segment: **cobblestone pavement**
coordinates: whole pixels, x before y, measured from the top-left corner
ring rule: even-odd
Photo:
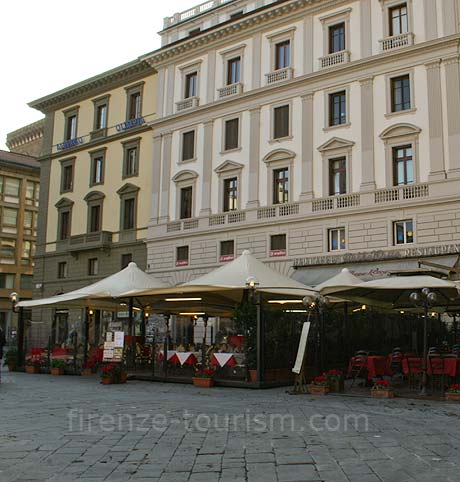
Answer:
[[[200,389],[187,385],[131,381],[124,385],[101,386],[96,377],[59,377],[6,373],[0,386],[0,482],[20,481],[93,482],[103,481],[176,482],[302,482],[310,481],[397,482],[460,481],[460,406],[456,404],[402,400],[379,401],[363,398],[330,395],[320,398],[304,395],[292,396],[285,393],[285,389],[249,390],[226,388]]]

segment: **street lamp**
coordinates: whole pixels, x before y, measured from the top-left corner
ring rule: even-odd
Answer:
[[[18,293],[14,292],[12,292],[11,294],[10,292],[9,298],[12,304],[12,311],[16,313],[16,305],[19,301],[20,298],[19,297]]]
[[[415,291],[410,294],[409,299],[414,305],[424,307],[424,323],[423,346],[423,366],[422,385],[420,395],[425,396],[427,392],[427,375],[428,339],[428,310],[437,302],[437,294],[429,288],[423,288],[421,292]]]
[[[330,304],[329,298],[320,295],[318,296],[307,296],[303,298],[302,302],[310,311],[316,314],[315,335],[315,367],[319,367],[319,372],[323,374],[325,363],[325,345],[324,341],[325,337],[325,333],[324,312]]]
[[[257,351],[256,362],[257,376],[256,380],[259,384],[262,380],[262,373],[264,370],[264,355],[263,351],[264,347],[264,328],[261,315],[261,303],[260,294],[257,290],[257,288],[260,284],[257,278],[253,276],[249,276],[246,280],[246,287],[250,294],[251,302],[256,308],[256,343]],[[248,352],[245,357],[248,358]]]

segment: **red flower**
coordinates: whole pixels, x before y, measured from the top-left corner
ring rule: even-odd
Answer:
[[[374,384],[374,389],[386,389],[390,388],[390,383],[388,380],[380,379],[382,380],[377,380]]]
[[[460,393],[460,384],[453,384],[449,387],[448,392],[455,393]]]
[[[328,377],[329,376],[340,376],[342,375],[342,371],[337,369],[332,369],[327,372]]]
[[[87,369],[94,368],[95,364],[95,362],[93,361],[87,361],[89,362],[84,362],[82,366],[82,367]]]

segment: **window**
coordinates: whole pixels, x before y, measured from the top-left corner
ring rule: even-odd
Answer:
[[[333,229],[329,229],[328,233],[329,243],[329,251],[338,251],[346,249],[345,232],[345,228],[335,228]]]
[[[39,196],[39,189],[40,185],[38,182],[28,181],[26,183],[26,205],[34,206],[38,206]]]
[[[136,225],[135,198],[128,198],[123,200],[123,208],[122,229],[127,230],[134,229]]]
[[[0,289],[14,289],[15,275],[13,274],[0,273]]]
[[[329,126],[335,126],[339,125],[346,124],[347,120],[346,99],[346,91],[341,91],[329,95]]]
[[[184,98],[196,97],[197,95],[197,86],[198,76],[197,72],[192,72],[185,75],[185,87]]]
[[[70,113],[66,114],[65,125],[65,140],[70,140],[76,138],[77,134],[77,114],[75,111],[74,113]]]
[[[290,40],[287,40],[280,42],[275,45],[275,70],[283,69],[289,67],[290,67]]]
[[[244,15],[244,11],[242,10],[238,11],[237,11],[231,14],[230,15],[230,20],[232,20],[240,18]]]
[[[136,175],[138,170],[138,152],[137,147],[133,147],[126,150],[126,159],[124,177],[127,177]]]
[[[394,244],[396,245],[405,244],[409,244],[414,242],[413,224],[413,220],[406,220],[394,222]]]
[[[10,203],[15,203],[15,204],[19,202],[20,192],[20,179],[8,177],[0,177],[0,191],[3,195],[3,200]]]
[[[235,149],[239,147],[239,118],[229,120],[225,121],[225,137],[224,150],[228,150]]]
[[[70,236],[70,232],[71,224],[70,215],[71,217],[70,211],[61,211],[59,215],[59,240],[65,240],[69,238]]]
[[[20,281],[20,286],[21,290],[25,290],[32,291],[33,289],[33,275],[21,274]]]
[[[191,218],[192,216],[193,189],[191,185],[187,187],[181,188],[180,193],[180,219],[184,219]]]
[[[189,264],[189,247],[187,246],[181,246],[176,248],[176,266],[185,266]]]
[[[289,112],[289,105],[286,105],[274,108],[274,121],[273,138],[276,139],[284,138],[289,136],[290,125]]]
[[[16,233],[17,231],[18,209],[2,207],[1,216],[2,231],[12,233]]]
[[[67,262],[59,262],[58,265],[57,271],[57,275],[58,279],[63,279],[67,278]]]
[[[90,258],[88,261],[88,275],[97,275],[98,273],[98,258]]]
[[[393,7],[389,9],[390,35],[390,36],[394,36],[403,34],[408,33],[408,16],[407,5],[408,4],[404,3]]]
[[[88,231],[91,232],[97,232],[101,230],[101,213],[102,207],[100,204],[96,204],[89,207],[89,222]]]
[[[91,175],[90,184],[91,186],[103,183],[104,173],[104,155],[98,155],[91,158]]]
[[[400,185],[404,185],[414,183],[414,173],[413,158],[412,145],[396,147],[393,148],[393,183],[395,186]]]
[[[282,168],[273,170],[273,204],[277,204],[286,203],[289,201],[289,168]]]
[[[35,243],[28,241],[24,240],[22,244],[21,264],[26,265],[30,265],[32,261],[32,259],[35,254]]]
[[[105,95],[96,99],[93,99],[94,111],[93,130],[96,132],[92,133],[91,139],[103,137],[106,133],[105,131],[108,125],[108,108],[110,95]]]
[[[36,236],[37,234],[37,221],[38,213],[33,211],[25,210],[24,213],[24,234],[30,236]]]
[[[330,179],[329,196],[338,195],[346,193],[346,158],[339,158],[335,159],[329,159],[329,181]]]
[[[345,29],[345,22],[343,22],[338,24],[330,26],[329,29],[329,54],[339,52],[345,50],[346,46]]]
[[[1,257],[8,258],[15,258],[16,254],[16,240],[14,239],[2,238],[0,240],[0,251]]]
[[[142,95],[140,91],[136,91],[128,94],[128,105],[127,120],[135,119],[141,117]]]
[[[189,36],[192,37],[198,35],[201,31],[200,27],[194,29],[190,31],[189,32]]]
[[[272,257],[285,256],[286,254],[286,236],[285,234],[282,234],[278,235],[272,235],[270,238],[270,251],[269,256]]]
[[[107,127],[107,106],[106,104],[102,104],[96,107],[96,123],[95,128],[98,129],[102,129]]]
[[[133,260],[132,253],[126,253],[121,255],[121,269],[123,269],[127,267],[132,261]]]
[[[191,131],[185,132],[182,135],[182,161],[186,161],[189,160],[194,159],[195,155],[195,130]]]
[[[411,107],[410,77],[408,74],[403,76],[397,77],[391,79],[391,112],[398,112],[410,109]]]
[[[74,165],[73,161],[61,161],[61,193],[69,192],[73,190],[74,170]]]
[[[240,82],[241,78],[241,57],[239,56],[228,60],[227,65],[227,85],[235,84]]]
[[[223,205],[223,211],[226,212],[238,209],[238,181],[237,176],[233,178],[223,179],[224,186],[223,190],[224,194]]]
[[[230,261],[234,259],[234,240],[228,240],[226,241],[221,241],[220,244],[220,256],[219,261],[222,262]]]

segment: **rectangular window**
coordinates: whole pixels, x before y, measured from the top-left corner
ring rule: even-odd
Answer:
[[[197,95],[197,86],[198,76],[197,72],[193,72],[185,75],[185,87],[184,98],[196,97]]]
[[[33,275],[21,274],[20,280],[20,284],[21,290],[32,291],[33,289]]]
[[[26,205],[34,206],[38,206],[39,196],[39,186],[40,186],[38,182],[28,181],[26,183]]]
[[[195,156],[195,131],[190,131],[182,133],[182,161],[192,160]]]
[[[335,159],[329,159],[329,196],[344,194],[346,193],[346,158],[339,158]]]
[[[3,207],[2,210],[2,227],[4,231],[6,227],[6,232],[12,232],[7,230],[9,229],[7,228],[14,228],[13,232],[16,232],[18,215],[18,210],[13,208],[9,208]]]
[[[270,257],[274,257],[285,256],[286,254],[286,236],[285,234],[281,234],[279,235],[272,235],[270,238],[270,251],[269,255]]]
[[[96,107],[96,123],[95,128],[98,129],[102,129],[107,127],[107,104],[101,104]]]
[[[104,157],[102,156],[99,156],[92,158],[91,175],[91,185],[95,185],[104,183],[103,182],[104,164]]]
[[[235,176],[234,178],[224,179],[223,191],[224,191],[223,207],[223,211],[226,212],[238,209],[238,180]]]
[[[176,248],[176,266],[185,266],[189,264],[189,247],[187,246],[181,246]]]
[[[59,262],[58,265],[57,271],[57,275],[58,279],[63,279],[67,278],[67,262]]]
[[[27,265],[31,264],[32,259],[35,254],[35,243],[28,241],[24,240],[22,246],[22,252],[21,256],[22,260],[21,260],[23,265]]]
[[[410,109],[411,108],[410,77],[408,74],[403,76],[397,77],[391,79],[391,106],[392,112],[398,112]]]
[[[329,27],[329,54],[339,52],[345,50],[346,46],[345,31],[345,23],[343,22]]]
[[[92,276],[93,275],[97,275],[98,273],[98,258],[90,258],[88,261],[88,275]]]
[[[89,217],[90,215],[89,224],[89,232],[97,232],[101,230],[101,205],[94,205],[89,207]]]
[[[409,146],[393,147],[393,171],[394,181],[393,183],[395,186],[400,185],[405,185],[409,184],[414,183],[414,175],[413,156],[412,145],[407,145]]]
[[[123,199],[123,222],[122,226],[123,230],[129,230],[135,228],[135,199],[133,198]]]
[[[242,10],[235,12],[231,14],[230,14],[229,18],[232,20],[240,18],[244,15],[244,11]]]
[[[413,224],[413,220],[406,220],[394,222],[394,245],[406,244],[410,244],[414,242]]]
[[[390,36],[394,36],[403,34],[408,33],[408,17],[407,4],[403,3],[389,9]]]
[[[189,36],[192,37],[197,35],[201,32],[201,28],[199,27],[194,29],[190,31],[189,32]]]
[[[193,191],[192,185],[187,187],[181,188],[180,193],[180,219],[187,219],[192,217],[192,213]]]
[[[224,148],[227,152],[227,150],[235,149],[239,147],[239,118],[229,120],[225,121],[225,141]]]
[[[74,139],[77,135],[77,114],[66,115],[65,137],[65,140],[69,140]]]
[[[277,107],[273,109],[274,120],[273,137],[275,139],[283,138],[289,136],[290,128],[289,110],[290,106],[288,104],[283,106]]]
[[[225,262],[230,261],[234,259],[234,240],[226,240],[228,241],[224,241],[220,242],[220,256],[219,261],[221,262]]]
[[[125,154],[124,173],[124,177],[129,177],[138,175],[138,146],[134,146],[125,148]]]
[[[346,249],[345,228],[337,228],[333,229],[329,229],[328,233],[329,243],[329,251],[338,251]]]
[[[6,177],[5,176],[3,184],[3,191],[4,201],[9,202],[16,203],[19,201],[20,193],[20,180],[16,178]]]
[[[278,204],[287,203],[289,200],[289,168],[282,168],[280,169],[275,169],[273,172],[273,204]]]
[[[230,85],[235,84],[240,82],[241,78],[241,59],[239,56],[228,60],[227,67],[227,85]]]
[[[14,287],[15,275],[13,274],[0,273],[0,289],[14,289]]]
[[[132,253],[126,253],[121,255],[121,269],[123,269],[125,268],[131,263],[133,259],[132,257]]]
[[[70,236],[70,211],[61,211],[60,214],[59,235],[59,240],[65,240],[69,238]]]
[[[290,40],[286,40],[278,43],[275,46],[275,70],[283,69],[289,67],[290,67]]]
[[[32,236],[36,236],[37,234],[37,215],[38,213],[32,211],[26,210],[24,212],[24,234],[27,235]]]
[[[14,239],[2,238],[0,240],[0,245],[1,257],[8,258],[15,258],[16,254],[16,240]]]
[[[346,99],[346,91],[341,91],[329,95],[329,126],[335,126],[339,125],[346,124],[347,120]]]
[[[61,192],[68,192],[73,190],[73,186],[74,168],[73,163],[65,163],[67,164],[62,164],[62,177]]]
[[[137,91],[130,94],[129,93],[128,100],[128,119],[126,120],[130,120],[135,119],[141,117],[141,115],[142,97],[141,92]]]

